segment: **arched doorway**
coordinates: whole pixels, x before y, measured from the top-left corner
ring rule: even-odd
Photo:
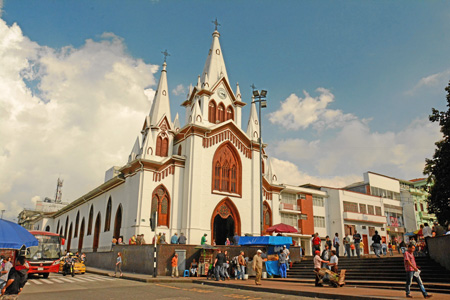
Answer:
[[[100,212],[99,212],[96,219],[95,224],[94,232],[93,245],[93,252],[96,252],[98,248],[100,231],[101,227],[101,217]]]
[[[71,245],[72,233],[72,223],[71,223],[69,228],[68,237],[67,251],[70,252]]]
[[[46,232],[50,232],[50,227],[48,224],[45,229]]]
[[[212,240],[216,240],[215,241],[217,245],[224,245],[227,237],[231,241],[234,234],[237,233],[240,235],[241,231],[241,225],[239,212],[233,202],[229,198],[225,198],[216,206],[212,214],[211,223]]]
[[[81,224],[79,235],[78,247],[78,251],[81,252],[83,247],[84,236],[85,226],[85,220],[83,217]]]
[[[122,207],[120,204],[116,212],[114,225],[114,229],[113,238],[114,236],[117,240],[120,236],[120,232],[122,221]]]
[[[267,229],[272,226],[272,212],[270,207],[266,201],[264,201],[263,206],[263,234],[265,234]]]

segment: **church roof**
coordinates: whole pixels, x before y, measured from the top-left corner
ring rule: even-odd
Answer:
[[[167,65],[164,61],[157,90],[156,91],[152,105],[150,113],[150,118],[151,126],[157,126],[165,115],[170,122],[172,121],[170,111],[170,106],[168,86],[167,79],[167,73],[166,69]]]
[[[214,83],[218,81],[219,79],[223,77],[229,82],[226,69],[224,60],[221,49],[219,40],[220,34],[216,29],[212,34],[213,38],[212,43],[205,64],[201,77],[201,82],[204,83],[210,84],[210,82]]]

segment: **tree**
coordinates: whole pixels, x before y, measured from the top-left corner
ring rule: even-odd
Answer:
[[[446,95],[448,111],[439,111],[433,108],[432,113],[429,117],[430,122],[439,122],[443,136],[443,138],[435,143],[436,147],[435,152],[432,159],[426,159],[426,163],[423,174],[428,175],[428,181],[432,183],[428,200],[429,211],[437,216],[438,220],[441,225],[446,225],[450,224],[450,81],[448,85],[445,89],[447,93],[447,97]]]

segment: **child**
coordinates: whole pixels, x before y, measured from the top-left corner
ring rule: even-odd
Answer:
[[[350,247],[351,249],[351,255],[354,256],[355,255],[354,251],[355,253],[355,247],[354,243],[351,243]]]

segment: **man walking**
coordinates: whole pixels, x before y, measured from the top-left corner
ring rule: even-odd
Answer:
[[[333,245],[335,248],[336,252],[336,256],[339,257],[339,250],[340,242],[338,233],[335,233],[335,236],[333,240]]]
[[[257,285],[261,285],[261,278],[263,265],[262,264],[262,258],[261,256],[262,252],[261,250],[257,250],[257,254],[253,257],[253,261],[252,266],[253,269],[256,273],[255,284]]]
[[[185,238],[183,231],[182,233],[181,231],[180,236],[178,240],[178,244],[186,244],[186,236]]]
[[[178,270],[178,254],[175,254],[173,258],[172,259],[172,264],[171,262],[172,268],[172,276],[171,276],[173,279],[174,275],[178,278],[179,277]]]
[[[279,268],[279,270],[281,278],[287,278],[286,268],[286,264],[287,260],[286,253],[283,252],[283,250],[280,250],[278,262]]]
[[[178,244],[179,242],[178,243],[178,238],[177,233],[173,233],[175,234],[171,237],[171,244]]]
[[[344,239],[344,243],[345,251],[347,255],[348,258],[350,258],[350,252],[351,240],[349,235],[346,235]]]
[[[222,252],[221,249],[218,249],[218,253],[214,262],[214,272],[216,280],[217,281],[219,281],[221,278],[224,282],[225,280],[225,278],[223,270],[223,266],[225,262],[225,256]]]
[[[290,253],[289,248],[288,250],[285,244],[283,247],[283,253],[285,253],[286,257],[286,263],[285,261],[286,266],[286,270],[289,270]]]
[[[207,242],[207,237],[206,239],[207,235],[206,233],[202,236],[201,241],[201,245],[205,245]]]
[[[353,236],[354,243],[357,257],[360,258],[360,248],[361,236],[355,229],[355,232]]]
[[[406,284],[405,288],[406,292],[406,297],[409,298],[413,298],[410,294],[410,288],[413,277],[416,282],[417,282],[424,297],[425,298],[430,298],[433,296],[428,294],[427,293],[420,277],[420,271],[417,265],[416,264],[414,255],[413,255],[415,248],[414,246],[410,244],[407,250],[404,254],[404,263],[406,274]]]
[[[239,278],[242,280],[244,280],[246,262],[244,257],[244,253],[245,252],[241,251],[239,256],[238,257],[238,266],[239,270],[238,277]]]
[[[373,246],[374,252],[377,257],[380,258],[381,244],[381,238],[377,231],[375,231],[375,234],[376,235],[372,236]]]

